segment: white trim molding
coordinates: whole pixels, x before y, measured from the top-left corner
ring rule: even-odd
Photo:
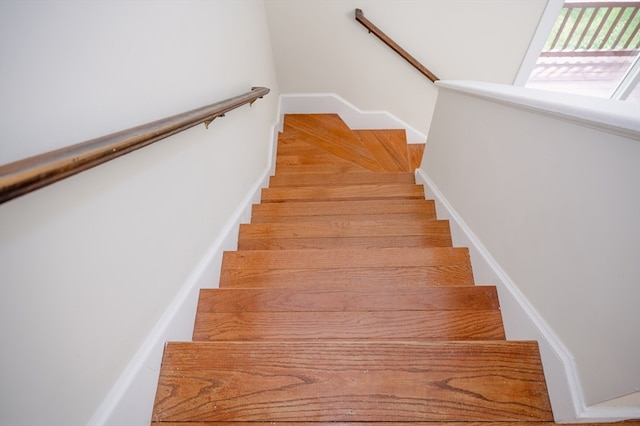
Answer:
[[[336,94],[330,93],[309,93],[307,94],[282,94],[280,100],[281,114],[298,113],[336,113],[352,130],[367,129],[405,129],[408,143],[425,143],[427,138],[425,135],[387,111],[363,111]]]
[[[439,219],[449,219],[453,243],[457,246],[464,246],[469,248],[475,282],[479,285],[496,285],[507,338],[511,340],[534,340],[538,342],[555,421],[559,423],[592,423],[618,421],[640,417],[640,408],[635,406],[587,406],[574,357],[554,331],[532,305],[458,213],[429,176],[420,168],[415,171],[416,183],[424,185],[425,198],[435,200]]]

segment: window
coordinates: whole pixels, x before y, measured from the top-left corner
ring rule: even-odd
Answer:
[[[525,86],[529,87],[601,97],[628,100],[640,103],[640,89],[638,84],[640,77],[640,2],[624,1],[567,1],[563,4]]]

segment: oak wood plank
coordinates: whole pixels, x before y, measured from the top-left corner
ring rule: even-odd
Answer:
[[[424,199],[424,193],[422,185],[394,184],[371,184],[367,185],[326,186],[320,187],[279,187],[262,189],[261,202],[314,201],[314,200],[323,201],[332,200],[336,201],[343,200],[347,201],[352,200],[358,200],[375,199],[382,200],[405,199]]]
[[[311,215],[304,215],[296,216],[292,215],[286,216],[275,216],[263,215],[258,213],[251,216],[251,223],[255,224],[268,223],[291,223],[314,222],[359,221],[412,221],[435,220],[435,213],[431,214],[415,213],[379,214],[352,214],[336,215],[332,214],[309,216]],[[289,203],[271,203],[276,204],[286,205]]]
[[[410,200],[395,200],[390,203],[382,203],[377,200],[333,201],[319,201],[256,204],[252,205],[252,220],[259,216],[284,217],[295,216],[362,215],[423,214],[430,219],[436,219],[434,200],[412,199]]]
[[[394,422],[390,423],[394,426],[436,426],[440,425],[449,426],[520,426],[529,424],[532,426],[548,426],[557,425],[557,423],[551,422],[540,422],[536,421],[528,422],[524,421],[512,422],[504,422],[500,421],[492,422],[415,422]],[[287,422],[285,426],[307,426],[310,424],[317,426],[382,426],[386,423],[376,422],[342,422],[338,423],[332,422],[314,422]],[[220,426],[272,426],[279,423],[269,422],[255,422],[218,421],[214,422],[189,422],[187,426],[211,426],[215,425]],[[632,424],[638,426],[639,422],[631,422],[601,423],[580,423],[580,426],[627,426],[624,424]],[[185,422],[157,422],[153,421],[150,426],[186,426]]]
[[[409,163],[405,130],[395,130],[353,130],[354,133],[362,142],[386,171],[396,172],[409,171]]]
[[[434,287],[473,286],[474,280],[470,263],[415,267],[349,268],[321,269],[323,268],[293,269],[231,269],[223,267],[219,283],[220,288],[269,288],[278,287],[294,289],[311,288],[331,288],[348,286],[352,288],[372,288],[389,287],[395,289],[405,287],[415,288]]]
[[[153,413],[154,421],[470,421],[553,421],[536,342],[481,341],[467,342],[338,342],[321,340],[313,342],[209,342],[169,343],[165,349]]]
[[[284,121],[284,133],[294,136],[333,154],[369,170],[378,171],[384,171],[372,155],[340,118],[337,114],[287,114]]]
[[[295,291],[285,288],[263,288],[247,289],[221,288],[200,290],[197,311],[201,313],[214,312],[288,312],[311,311],[387,311],[402,310],[406,311],[487,310],[499,310],[498,296],[495,286],[441,287],[428,288],[410,287],[355,288],[343,286],[331,288],[300,288]]]
[[[276,157],[276,169],[278,166],[282,167],[292,165],[328,165],[337,164],[352,165],[347,161],[336,157],[331,154],[327,153],[308,155],[297,153],[295,154],[278,154]]]
[[[317,311],[299,312],[251,312],[219,313],[197,312],[193,336],[193,341],[266,340],[334,339],[423,340],[496,340],[505,339],[500,310],[431,311],[368,311],[346,312]]]
[[[534,420],[530,422],[524,420],[516,422],[503,421],[473,422],[457,422],[453,421],[441,422],[392,422],[393,426],[435,426],[439,425],[450,426],[520,426],[524,425],[539,426],[551,426],[560,424],[553,422],[541,422]],[[214,422],[188,422],[189,426],[211,426],[215,425],[224,426],[262,426],[273,425],[275,422],[235,422],[218,421]],[[640,420],[626,420],[628,421],[597,423],[580,423],[580,426],[627,426],[629,425],[640,426]],[[336,422],[317,422],[287,422],[285,426],[305,426],[311,424],[315,426],[337,426]],[[381,422],[340,422],[338,426],[381,426]],[[183,422],[152,422],[150,426],[187,426]]]
[[[270,216],[257,213],[252,215],[251,223],[255,224],[266,223],[291,223],[314,222],[333,222],[340,221],[344,222],[353,221],[412,221],[435,220],[435,213],[426,214],[422,213],[408,213],[386,214],[351,214],[337,215],[331,214],[310,216],[306,215],[295,216],[291,215],[285,216]],[[268,203],[278,205],[287,205],[290,203]]]
[[[416,267],[441,266],[455,264],[470,264],[468,248],[449,248],[437,247],[435,248],[412,248],[352,249],[322,250],[270,250],[228,251],[223,253],[223,269],[240,269],[244,270],[255,269],[263,270],[268,269],[330,269],[353,268]]]
[[[283,238],[318,238],[341,237],[362,237],[375,236],[379,237],[410,236],[420,235],[425,236],[430,236],[435,240],[443,240],[445,245],[451,246],[451,240],[448,220],[438,220],[424,219],[417,221],[392,221],[388,220],[378,221],[369,220],[365,221],[330,221],[308,222],[303,225],[296,223],[277,223],[241,224],[239,233],[240,239]]]
[[[325,173],[316,173],[300,174],[295,176],[287,175],[276,175],[271,177],[269,185],[270,188],[286,186],[324,186],[369,184],[384,183],[416,184],[414,174],[409,172],[398,173],[352,172],[354,173],[327,174]]]
[[[384,248],[437,247],[451,247],[450,234],[443,234],[441,235],[416,235],[385,237],[341,237],[281,238],[280,237],[251,239],[252,238],[241,238],[238,242],[238,250],[282,250],[305,249],[345,249],[349,248],[366,249]]]
[[[366,169],[355,164],[347,163],[333,163],[329,164],[315,164],[293,165],[281,164],[276,167],[276,172],[278,175],[285,174],[295,174],[318,173],[336,173],[359,172],[366,171]]]
[[[424,143],[420,144],[408,144],[407,149],[409,158],[410,168],[412,171],[418,168],[420,168],[425,147]]]

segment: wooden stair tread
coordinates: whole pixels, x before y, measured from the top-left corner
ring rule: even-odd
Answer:
[[[398,173],[392,173],[353,172],[349,173],[338,173],[334,174],[320,173],[309,173],[294,175],[277,175],[270,177],[269,187],[295,186],[350,185],[384,183],[415,184],[415,178],[413,174],[408,172]]]
[[[299,342],[206,342],[168,343],[165,349],[153,416],[154,421],[402,421],[553,421],[536,342],[485,341],[463,342],[399,342],[377,341],[357,342],[320,340]]]
[[[351,268],[420,267],[464,264],[470,264],[468,248],[437,248],[412,248],[408,249],[398,248],[368,249],[309,250],[255,250],[228,252],[224,252],[222,269],[300,269],[321,268],[332,269]]]
[[[329,165],[336,164],[334,163],[348,165],[350,164],[346,160],[336,159],[333,155],[326,153],[322,154],[308,155],[295,154],[283,155],[281,154],[276,157],[276,168],[280,168],[284,166],[293,165],[312,165],[316,164],[321,165],[325,164]]]
[[[346,163],[316,164],[305,164],[291,165],[281,164],[276,166],[276,171],[277,175],[288,174],[325,173],[328,174],[339,173],[358,172],[365,171],[365,169],[357,165],[344,162]]]
[[[280,423],[281,425],[290,426],[306,426],[310,424],[317,426],[380,426],[386,424],[396,426],[435,426],[439,425],[450,426],[522,426],[523,424],[532,423],[536,426],[547,426],[558,425],[554,422],[528,422],[520,421],[516,422],[502,421],[462,422],[451,421],[441,422],[432,422],[428,421],[424,422],[419,421],[403,422],[346,422],[338,422],[307,421],[305,422],[292,422]],[[270,421],[253,421],[249,422],[237,421],[198,422],[188,422],[188,426],[272,426],[277,423]],[[630,422],[600,423],[580,423],[581,426],[627,426],[624,424],[631,424],[637,426],[637,422]],[[178,422],[166,421],[158,422],[152,421],[150,426],[185,426],[185,422]]]
[[[294,292],[285,288],[226,289],[222,288],[210,289],[201,289],[197,309],[198,313],[219,312],[289,312],[312,311],[387,311],[402,310],[406,311],[491,310],[499,309],[496,286],[479,286],[440,288],[389,287],[385,288],[355,288],[347,286],[337,286],[333,288],[300,288]]]
[[[364,215],[422,214],[431,219],[435,219],[435,204],[433,200],[415,199],[409,200],[395,200],[391,203],[382,203],[377,200],[331,201],[290,201],[286,203],[272,203],[256,204],[252,206],[252,221],[258,217],[278,217],[301,216]]]
[[[499,310],[466,310],[464,311],[380,311],[330,312],[320,311],[298,312],[263,312],[207,313],[197,312],[193,336],[193,341],[260,340],[340,339],[431,340],[495,340],[506,339]]]
[[[474,282],[470,263],[465,263],[427,266],[405,267],[356,268],[343,268],[325,269],[321,268],[295,269],[241,269],[222,268],[219,286],[226,288],[240,288],[281,287],[295,290],[303,288],[333,288],[347,285],[353,288],[376,288],[385,287],[396,288],[409,287],[413,288],[449,286],[473,286]]]
[[[451,241],[448,220],[437,220],[426,219],[417,221],[366,220],[360,221],[333,221],[307,222],[302,225],[298,223],[274,223],[240,224],[240,239],[279,238],[365,237],[369,236],[384,237],[422,235],[441,237],[449,242],[449,247]]]
[[[387,171],[410,171],[406,139],[405,130],[353,130],[354,134],[360,139],[363,144],[382,166]]]
[[[246,224],[240,225],[238,250],[324,248],[329,249],[348,248],[422,247],[452,247],[448,221],[423,219],[412,221],[393,221],[389,220],[375,221],[335,221],[307,222],[302,225],[298,222],[290,223],[286,222],[274,223]]]
[[[290,114],[285,116],[284,125],[284,132],[346,160],[372,171],[385,171],[356,136],[336,114]]]
[[[238,243],[238,250],[283,250],[306,249],[345,249],[350,248],[365,249],[388,248],[406,248],[417,247],[421,248],[432,247],[451,247],[450,235],[442,234],[444,235],[420,235],[372,237],[335,237],[287,238],[275,238],[241,239]]]
[[[409,184],[372,184],[368,185],[321,186],[307,187],[285,187],[267,188],[262,190],[261,202],[267,202],[305,201],[322,200],[343,200],[388,199],[424,199],[424,193],[421,185]]]
[[[384,285],[398,285],[402,284],[423,286],[462,285],[473,285],[473,279],[468,249],[464,248],[403,248],[347,249],[326,250],[322,249],[286,250],[247,250],[223,253],[223,257],[220,281],[220,287],[303,286],[342,284],[379,286]]]
[[[332,214],[329,212],[328,214],[308,215],[284,215],[280,216],[274,215],[267,215],[258,213],[252,214],[251,224],[274,223],[289,223],[312,222],[338,222],[361,221],[412,221],[435,220],[435,213],[430,212],[426,213],[408,213],[374,214]],[[289,203],[269,203],[275,205],[289,205]]]

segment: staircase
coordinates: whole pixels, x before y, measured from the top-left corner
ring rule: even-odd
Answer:
[[[252,223],[240,226],[238,251],[224,253],[219,289],[201,289],[192,341],[166,344],[152,419],[152,425],[256,424],[334,422],[350,423],[509,422],[553,422],[537,342],[506,341],[495,287],[474,285],[468,249],[452,247],[448,221],[436,220],[434,202],[425,200],[422,187],[415,184],[412,171],[419,166],[423,145],[407,145],[402,130],[351,131],[336,115],[288,115],[278,141],[276,172],[252,213]]]

